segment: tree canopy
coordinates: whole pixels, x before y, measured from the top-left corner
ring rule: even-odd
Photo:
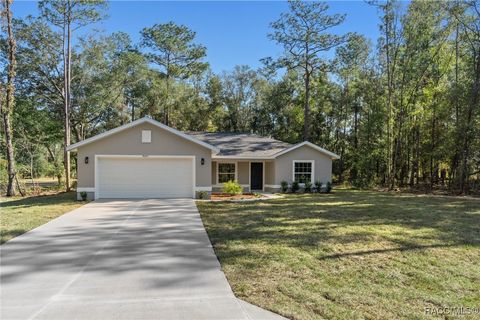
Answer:
[[[333,165],[334,181],[359,187],[410,188],[423,191],[442,190],[454,193],[479,193],[480,186],[480,5],[478,0],[448,2],[415,0],[405,4],[390,0],[385,2],[369,1],[378,9],[380,37],[373,42],[358,33],[340,33],[334,28],[344,22],[344,14],[332,14],[326,3],[290,1],[288,10],[272,22],[269,38],[281,48],[281,54],[263,59],[264,65],[258,70],[244,64],[216,75],[209,69],[206,46],[198,42],[195,31],[173,22],[159,23],[143,29],[137,43],[124,33],[75,33],[71,49],[71,82],[68,124],[75,142],[147,115],[180,130],[246,132],[269,136],[294,144],[306,139],[340,155]],[[40,16],[12,20],[16,44],[15,106],[12,110],[12,140],[18,174],[22,177],[32,178],[48,175],[66,180],[62,169],[64,140],[65,66],[64,33],[62,15],[64,2],[40,1]],[[104,17],[104,2],[71,1],[77,13],[82,15],[71,25],[74,29]],[[3,32],[0,39],[1,104],[5,104],[8,64],[8,36]],[[2,154],[2,187],[6,185],[7,145],[3,137],[0,147]]]

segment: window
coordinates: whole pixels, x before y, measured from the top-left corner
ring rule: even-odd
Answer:
[[[293,180],[298,182],[299,183],[303,184],[307,181],[311,182],[313,181],[312,176],[313,178],[313,161],[294,161],[294,175]]]
[[[235,179],[235,163],[219,163],[218,166],[218,183],[224,183],[230,181],[234,181]]]
[[[142,143],[151,143],[151,130],[142,130]]]

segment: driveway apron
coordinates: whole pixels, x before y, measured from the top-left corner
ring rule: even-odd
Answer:
[[[1,253],[1,319],[104,319],[209,319],[277,319],[282,318],[236,299],[222,271],[215,255],[193,199],[139,199],[135,200],[103,200],[90,203],[10,241],[0,247]]]

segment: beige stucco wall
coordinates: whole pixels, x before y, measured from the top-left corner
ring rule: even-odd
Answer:
[[[211,150],[200,145],[187,140],[181,137],[148,123],[143,123],[86,145],[79,148],[77,152],[78,162],[77,168],[78,174],[78,187],[95,187],[94,182],[95,155],[194,155],[196,158],[196,187],[207,187],[211,186],[212,169],[211,158]],[[142,130],[151,130],[151,143],[141,143],[141,134]],[[89,163],[85,165],[84,158],[89,156]],[[205,164],[201,166],[201,158],[205,158]]]
[[[217,162],[222,163],[235,163],[236,165],[236,172],[237,180],[240,184],[245,185],[249,184],[249,162],[247,161],[227,160],[223,160],[217,161],[213,160],[212,163],[212,172],[211,177],[212,185],[218,184],[217,183]]]
[[[280,185],[280,182],[284,180],[291,184],[293,176],[293,160],[314,160],[314,181],[320,181],[325,184],[327,181],[331,181],[332,161],[330,157],[308,146],[302,146],[277,158],[274,165],[275,179],[275,185]]]
[[[265,163],[265,181],[264,183],[268,185],[272,185],[275,184],[275,162],[273,161],[268,161],[266,162]]]
[[[237,162],[237,175],[238,183],[242,185],[249,185],[249,172],[250,166],[249,162]]]
[[[217,163],[216,161],[212,161],[211,168],[212,166],[211,183],[213,185],[217,183]]]
[[[250,160],[230,160],[221,160],[218,162],[227,162],[236,163],[237,167],[237,179],[239,183],[244,186],[244,191],[249,191],[250,185]],[[264,162],[265,164],[265,179],[264,184],[275,184],[275,174],[274,167],[275,169],[275,164],[274,160],[268,160]],[[212,185],[215,185],[217,181],[217,161],[213,160],[212,163]],[[220,184],[213,188],[215,191],[219,191],[221,188]],[[263,160],[252,160],[252,162],[263,162]]]

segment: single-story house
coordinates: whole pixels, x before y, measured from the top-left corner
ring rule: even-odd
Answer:
[[[332,159],[338,159],[337,155],[309,142],[290,144],[267,137],[262,137],[254,134],[234,133],[182,132],[149,118],[145,117],[68,146],[68,151],[77,151],[77,195],[80,199],[80,192],[86,192],[89,199],[110,198],[156,198],[195,197],[198,191],[210,193],[221,189],[223,183],[235,179],[247,192],[256,190],[270,192],[279,191],[282,180],[291,183],[295,180],[301,184],[306,181],[326,183],[331,180]]]

